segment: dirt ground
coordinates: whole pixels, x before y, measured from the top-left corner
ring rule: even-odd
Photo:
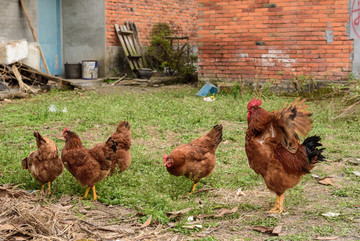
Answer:
[[[274,195],[268,191],[264,185],[260,185],[244,192],[244,195],[238,195],[233,190],[221,189],[211,189],[210,201],[218,203],[231,204],[236,205],[233,210],[220,209],[215,215],[196,216],[189,226],[202,225],[198,232],[194,232],[188,236],[168,230],[173,227],[175,223],[170,223],[166,226],[150,220],[141,223],[141,214],[136,211],[119,206],[108,206],[96,201],[80,201],[78,197],[63,196],[60,200],[46,197],[37,191],[31,193],[12,185],[6,185],[0,186],[0,240],[81,240],[85,239],[92,240],[167,240],[171,241],[190,240],[197,240],[211,237],[220,240],[264,240],[271,238],[275,229],[265,230],[263,225],[258,227],[253,220],[263,220],[270,218],[277,220],[276,228],[280,229],[279,236],[300,234],[313,227],[328,226],[333,226],[335,231],[339,229],[334,222],[315,217],[311,214],[307,214],[306,210],[311,210],[325,208],[330,208],[338,202],[336,199],[322,199],[320,195],[331,196],[331,191],[323,185],[318,184],[314,178],[306,182],[301,198],[306,200],[302,204],[294,205],[283,214],[266,214],[266,210],[270,208],[274,201]],[[359,240],[360,231],[358,231],[345,238],[328,236],[324,237],[319,236],[317,240]],[[327,168],[327,173],[334,173],[348,164],[344,162],[337,162]],[[332,175],[335,185],[342,185],[342,175]],[[226,218],[227,214],[232,214],[237,212],[241,215],[237,218]],[[352,219],[352,224],[360,226],[360,218]],[[216,222],[217,224],[204,228],[208,222]],[[359,212],[360,205],[353,207],[353,212]],[[249,204],[260,208],[254,209],[245,207]],[[174,215],[185,215],[186,209]],[[201,197],[196,197],[198,202],[201,203]],[[253,230],[260,227],[259,233]]]

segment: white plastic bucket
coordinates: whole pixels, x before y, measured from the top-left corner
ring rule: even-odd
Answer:
[[[82,78],[85,79],[97,79],[98,77],[98,61],[94,60],[83,60],[82,63]]]

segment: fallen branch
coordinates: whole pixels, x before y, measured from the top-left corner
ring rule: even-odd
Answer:
[[[30,72],[28,73],[33,73],[41,76],[49,80],[52,80],[58,83],[62,86],[66,86],[64,87],[70,86],[74,87],[71,82],[67,80],[56,76],[50,75],[43,73],[42,72],[31,67],[23,63],[22,63],[19,69],[23,71]]]
[[[17,67],[14,65],[12,65],[12,70],[17,80],[21,91],[26,92],[24,93],[28,93],[37,94],[37,90],[36,90],[33,88],[29,86],[22,81],[22,78],[20,72],[19,72]]]
[[[117,85],[117,84],[127,77],[127,76],[126,72],[125,75],[117,80],[117,81],[111,84],[111,86]]]
[[[19,99],[24,98],[28,96],[29,95],[21,91],[11,92],[13,91],[7,92],[9,91],[2,91],[6,93],[4,94],[0,94],[0,101],[2,101],[6,99]]]

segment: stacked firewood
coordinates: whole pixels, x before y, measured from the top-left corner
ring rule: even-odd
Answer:
[[[12,64],[6,65],[0,65],[0,101],[6,99],[19,98],[23,98],[30,94],[36,94],[40,91],[45,90],[49,90],[53,86],[60,88],[67,88],[74,89],[70,82],[65,79],[43,73],[40,71],[20,62],[17,62]]]

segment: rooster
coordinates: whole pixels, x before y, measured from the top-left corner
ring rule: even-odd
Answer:
[[[190,179],[194,182],[192,190],[189,194],[192,194],[195,190],[196,186],[201,178],[205,177],[212,173],[216,163],[215,160],[215,153],[217,148],[219,144],[222,140],[222,130],[223,128],[221,124],[214,126],[210,132],[198,138],[187,144],[181,145],[172,150],[169,156],[164,153],[164,165],[169,173],[175,176],[181,176],[183,175]]]
[[[248,159],[249,165],[255,172],[263,177],[269,190],[276,194],[276,201],[274,207],[268,212],[273,213],[282,213],[284,210],[283,206],[284,194],[286,190],[293,187],[299,183],[303,175],[309,173],[316,163],[326,160],[321,153],[325,148],[317,148],[323,145],[320,142],[321,138],[318,136],[307,137],[301,145],[298,135],[305,137],[310,131],[312,127],[311,113],[307,109],[307,105],[303,105],[305,100],[296,99],[292,104],[283,106],[279,111],[275,111],[271,113],[260,107],[261,105],[261,100],[255,98],[250,100],[247,106],[248,113],[247,118],[248,126],[245,139],[245,148]]]
[[[41,192],[44,192],[44,187],[47,182],[48,186],[48,194],[51,195],[51,184],[62,172],[64,168],[63,164],[59,158],[58,149],[55,143],[51,140],[47,138],[42,136],[37,130],[33,133],[36,140],[37,146],[37,150],[30,153],[28,157],[22,159],[22,165],[24,169],[28,169],[33,177],[42,184]]]
[[[87,198],[88,192],[92,188],[94,200],[95,200],[99,197],[96,195],[95,184],[105,178],[109,174],[111,166],[111,161],[116,151],[116,143],[110,138],[105,142],[107,143],[97,145],[90,149],[86,149],[82,144],[80,137],[76,134],[72,132],[65,128],[63,132],[63,136],[66,142],[64,148],[62,149],[61,156],[63,162],[65,166],[68,170],[78,181],[82,185],[87,187],[86,191],[83,198]]]

